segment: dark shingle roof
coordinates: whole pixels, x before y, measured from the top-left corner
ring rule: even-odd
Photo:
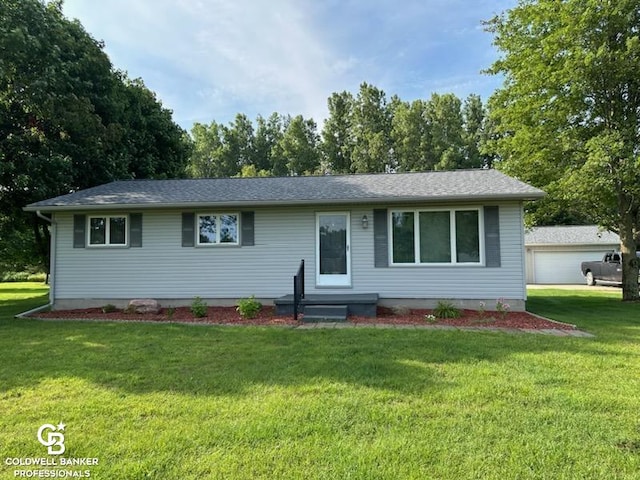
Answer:
[[[316,204],[339,203],[349,204],[360,203],[380,203],[497,200],[501,199],[530,200],[543,196],[544,192],[495,170],[460,170],[438,172],[333,176],[198,179],[166,180],[138,180],[118,181],[31,204],[24,208],[29,211],[40,210],[44,211],[124,207],[135,208],[192,207],[215,205],[226,206]]]
[[[525,245],[614,245],[620,243],[619,236],[614,232],[600,230],[598,226],[592,225],[584,226],[553,226],[535,227],[525,233]]]

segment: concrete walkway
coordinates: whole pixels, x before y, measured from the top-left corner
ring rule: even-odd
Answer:
[[[316,329],[338,329],[361,328],[392,329],[415,330],[452,330],[482,332],[500,332],[514,334],[526,333],[562,337],[576,337],[591,338],[596,337],[592,334],[579,330],[547,329],[505,328],[495,327],[461,327],[441,325],[415,325],[372,323],[355,324],[350,322],[315,322],[303,324],[294,328],[299,330]]]

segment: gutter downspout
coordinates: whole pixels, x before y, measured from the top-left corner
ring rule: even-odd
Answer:
[[[522,286],[523,300],[525,305],[524,309],[526,312],[526,302],[528,297],[527,292],[527,250],[525,244],[525,236],[524,213],[524,207],[523,202],[520,202],[519,207],[519,217],[521,226],[520,231],[520,236],[522,248],[521,265],[523,275],[522,276]]]
[[[49,297],[49,303],[47,307],[54,305],[55,295],[55,281],[56,251],[57,222],[55,221],[53,217],[48,217],[39,210],[36,210],[36,215],[47,222],[51,225],[50,254],[49,277],[49,284],[50,288]]]

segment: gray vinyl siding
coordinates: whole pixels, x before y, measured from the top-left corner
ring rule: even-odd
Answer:
[[[510,299],[526,299],[524,279],[523,254],[523,227],[522,210],[520,204],[500,204],[499,216],[501,266],[497,268],[490,268],[482,266],[390,266],[386,268],[375,268],[372,249],[357,249],[360,244],[368,246],[373,244],[372,231],[363,231],[355,226],[352,230],[352,238],[353,286],[359,292],[378,292],[382,298],[421,298],[488,299],[504,297]],[[392,210],[400,210],[403,208],[394,206]],[[358,214],[354,219],[359,220]]]
[[[74,216],[70,213],[56,213],[57,231],[55,258],[55,299],[125,299],[145,297],[157,298],[188,299],[198,296],[205,298],[239,298],[254,295],[259,298],[273,298],[291,293],[293,277],[302,258],[306,261],[306,292],[330,292],[377,293],[383,298],[449,298],[454,299],[525,298],[523,248],[522,208],[519,203],[500,204],[500,233],[501,265],[498,269],[479,266],[453,266],[437,267],[415,266],[392,266],[377,269],[374,264],[374,228],[371,221],[374,217],[374,207],[284,208],[254,209],[254,246],[182,247],[182,211],[145,211],[142,217],[142,248],[74,248]],[[323,211],[345,211],[351,214],[351,238],[352,288],[316,289],[315,264],[316,247],[315,214]],[[366,214],[370,220],[368,229],[362,229],[361,218]]]

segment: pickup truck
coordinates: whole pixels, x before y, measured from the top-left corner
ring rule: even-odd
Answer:
[[[621,254],[618,252],[611,252],[605,254],[602,261],[596,261],[582,262],[581,267],[583,276],[585,276],[587,285],[592,286],[597,282],[620,284],[622,283],[622,275]]]

